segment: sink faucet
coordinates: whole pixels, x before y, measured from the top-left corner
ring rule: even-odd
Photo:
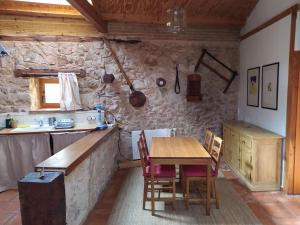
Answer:
[[[40,127],[43,127],[43,120],[41,119],[37,121],[39,122],[38,123]]]

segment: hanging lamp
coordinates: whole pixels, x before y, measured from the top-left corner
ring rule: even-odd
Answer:
[[[185,12],[184,8],[174,4],[172,8],[167,9],[167,20],[166,24],[168,32],[177,33],[184,31],[185,21]]]

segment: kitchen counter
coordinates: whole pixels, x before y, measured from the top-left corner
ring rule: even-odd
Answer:
[[[73,127],[75,128],[61,129],[54,129],[56,128],[50,129],[45,129],[41,128],[35,129],[31,129],[27,131],[17,131],[13,129],[15,128],[7,128],[0,130],[0,135],[10,135],[23,134],[42,133],[48,133],[65,132],[84,131],[92,131],[96,129],[96,125],[94,124],[77,124]]]
[[[50,157],[35,167],[36,171],[40,171],[43,167],[45,171],[55,171],[59,170],[64,172],[66,176],[67,175],[81,163],[86,157],[90,156],[91,152],[103,142],[106,138],[106,137],[110,136],[117,130],[117,126],[112,127],[114,128],[109,128],[105,130],[101,131],[95,131],[84,137],[72,144],[68,146],[59,152]]]
[[[78,225],[83,224],[89,214],[93,209],[106,186],[108,184],[117,168],[117,158],[118,150],[119,132],[117,126],[101,131],[94,131],[58,152],[35,167],[35,171],[41,171],[43,167],[45,172],[58,171],[63,172],[65,176],[64,181],[65,182],[64,189],[66,196],[65,200],[66,204],[66,216],[67,224]]]

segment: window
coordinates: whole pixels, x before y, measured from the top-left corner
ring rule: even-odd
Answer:
[[[45,79],[39,78],[39,92],[40,108],[59,108],[60,106],[60,96],[59,83],[58,79]]]

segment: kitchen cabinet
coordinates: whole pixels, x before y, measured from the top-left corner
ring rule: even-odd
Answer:
[[[265,191],[280,190],[280,170],[282,141],[283,137],[274,133],[245,122],[239,121],[228,121],[223,124],[224,154],[224,159],[241,180],[245,183],[250,190],[255,191]]]

